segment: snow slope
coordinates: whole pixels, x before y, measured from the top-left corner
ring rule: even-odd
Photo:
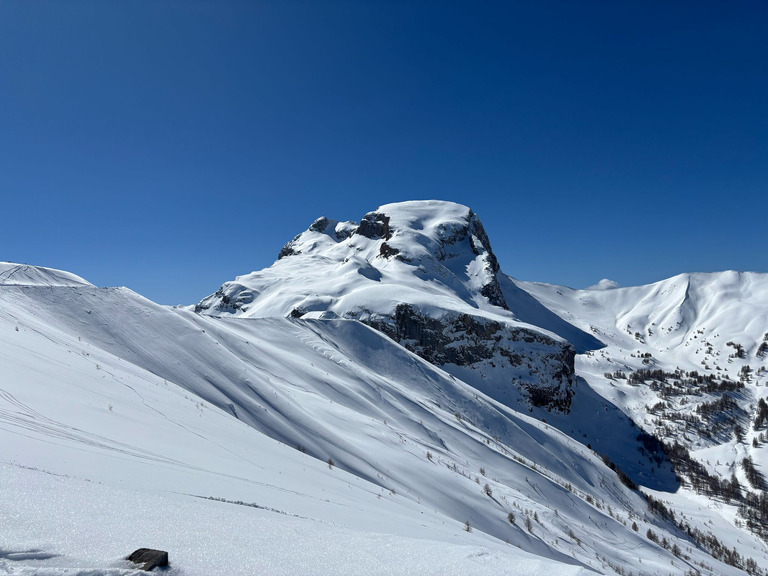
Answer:
[[[82,278],[71,273],[55,269],[5,262],[0,262],[0,286],[7,286],[11,285],[24,286],[71,286],[92,285]]]
[[[743,388],[733,394],[751,416],[756,400],[766,397],[768,354],[759,351],[768,338],[768,274],[728,271],[719,273],[682,274],[647,286],[601,290],[575,290],[559,286],[515,281],[518,287],[532,294],[544,305],[557,313],[565,320],[591,332],[606,345],[603,349],[579,355],[576,362],[578,373],[586,377],[591,385],[637,420],[650,428],[652,424],[646,409],[647,404],[653,405],[662,398],[646,387],[630,387],[620,378],[606,378],[605,374],[643,370],[685,371],[711,377],[718,382],[726,380],[743,384]],[[692,392],[683,395],[685,411],[714,396]],[[691,447],[700,447],[722,442],[715,438],[699,437],[690,440]]]
[[[647,511],[643,498],[625,487],[592,451],[547,424],[507,408],[360,322],[347,320],[220,318],[159,306],[126,289],[67,286],[17,286],[0,287],[0,443],[3,447],[0,469],[2,518],[13,518],[0,533],[0,569],[13,574],[129,574],[131,569],[121,557],[140,545],[169,549],[173,573],[188,574],[530,574],[616,573],[613,567],[645,574],[681,574],[694,565],[709,565],[708,573],[735,574],[740,571],[717,562],[682,537],[670,523]],[[705,530],[728,530],[728,519],[691,506],[692,521]],[[649,527],[686,550],[684,561],[644,536]],[[742,534],[743,550],[764,561],[760,543]]]
[[[378,573],[515,574],[510,565],[536,573],[578,574],[580,569],[529,554],[480,532],[464,533],[461,523],[409,498],[404,498],[271,439],[181,387],[107,351],[85,336],[88,322],[78,323],[69,334],[61,317],[57,328],[45,303],[71,313],[81,289],[18,287],[0,289],[0,336],[3,370],[0,379],[0,443],[3,447],[0,469],[0,517],[4,518],[0,539],[0,572],[15,574],[127,574],[135,572],[122,557],[140,545],[169,549],[174,574],[345,574]],[[136,319],[115,294],[123,296],[171,320],[177,315],[123,290],[84,288],[91,305],[100,299],[109,308],[113,326]],[[155,332],[145,332],[144,349],[150,349]],[[203,352],[207,345],[190,345],[193,350]],[[85,319],[97,318],[95,305]]]

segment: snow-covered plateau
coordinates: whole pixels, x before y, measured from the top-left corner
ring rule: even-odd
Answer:
[[[169,551],[170,575],[573,574],[767,574],[768,507],[765,496],[768,359],[768,275],[751,273],[684,274],[649,286],[582,290],[515,280],[503,273],[477,214],[456,203],[425,201],[384,205],[355,223],[320,218],[285,246],[272,267],[236,278],[194,306],[161,307],[126,288],[100,288],[69,272],[0,262],[0,574],[90,576],[143,574],[126,556],[141,546]]]

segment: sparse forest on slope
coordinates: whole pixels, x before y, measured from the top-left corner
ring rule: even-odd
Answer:
[[[728,272],[703,274],[684,274],[647,286],[601,290],[575,290],[551,285],[514,281],[561,317],[592,333],[607,345],[603,349],[589,351],[576,358],[577,373],[586,378],[590,385],[661,442],[648,449],[662,451],[672,458],[678,475],[692,492],[730,503],[740,510],[736,525],[745,524],[764,539],[768,533],[768,519],[763,472],[768,464],[768,452],[763,448],[766,441],[768,362],[768,274]]]

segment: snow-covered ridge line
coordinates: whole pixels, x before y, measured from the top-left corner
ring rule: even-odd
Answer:
[[[47,286],[51,287],[56,286],[91,286],[91,284],[82,278],[72,273],[50,268],[5,262],[0,262],[0,286]]]

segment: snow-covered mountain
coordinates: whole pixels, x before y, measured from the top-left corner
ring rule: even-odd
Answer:
[[[676,482],[669,468],[639,453],[643,448],[635,422],[573,375],[575,353],[604,347],[596,337],[567,322],[541,304],[502,273],[480,220],[468,207],[449,202],[421,201],[385,205],[365,215],[358,224],[321,218],[283,247],[274,265],[225,283],[217,292],[202,300],[194,309],[203,315],[227,318],[289,317],[307,319],[353,318],[378,330],[429,362],[507,406],[530,414],[608,456],[636,481],[652,487],[668,486]],[[601,419],[569,417],[574,406],[580,414],[602,414]]]
[[[619,395],[654,387],[603,376],[627,336],[609,326],[623,308],[598,300],[593,316],[576,314],[582,298],[568,289],[517,282],[502,274],[477,216],[463,206],[436,201],[383,206],[356,224],[321,219],[288,244],[273,267],[238,278],[194,307],[169,309],[124,288],[98,288],[73,275],[49,269],[2,264],[0,291],[0,487],[0,518],[11,519],[0,532],[0,573],[122,575],[135,573],[123,556],[142,546],[167,549],[176,574],[691,574],[762,574],[768,563],[765,544],[743,525],[738,502],[701,496],[675,480],[665,453],[651,450],[654,428],[643,420],[645,412]],[[759,328],[753,328],[754,341],[738,340],[754,367],[750,386],[757,389]],[[627,347],[628,363],[648,360]],[[764,313],[763,300],[753,300],[754,312]],[[737,304],[727,317],[737,327]],[[679,344],[679,356],[692,348]]]
[[[91,284],[82,278],[71,273],[59,270],[34,266],[4,262],[0,262],[0,286],[91,286]]]
[[[280,315],[298,318],[344,318],[360,320],[386,334],[430,362],[458,375],[470,370],[504,375],[475,384],[480,390],[510,406],[524,393],[533,405],[568,411],[573,390],[573,346],[555,334],[519,320],[507,303],[499,283],[500,268],[479,218],[467,207],[449,202],[421,201],[385,205],[363,217],[359,224],[320,218],[281,249],[278,261],[267,269],[238,277],[198,304],[195,311],[211,315],[250,318]]]
[[[578,371],[594,387],[651,431],[662,437],[672,437],[692,448],[702,448],[733,439],[736,426],[741,425],[749,445],[755,433],[747,425],[764,393],[768,375],[768,274],[730,272],[683,274],[646,286],[600,290],[578,290],[538,283],[515,282],[518,287],[528,292],[567,321],[589,331],[606,344],[604,348],[583,354],[577,359]],[[709,422],[716,414],[703,409],[705,403],[726,394],[735,400],[743,414],[731,421]],[[686,417],[697,414],[701,417],[688,421]]]

